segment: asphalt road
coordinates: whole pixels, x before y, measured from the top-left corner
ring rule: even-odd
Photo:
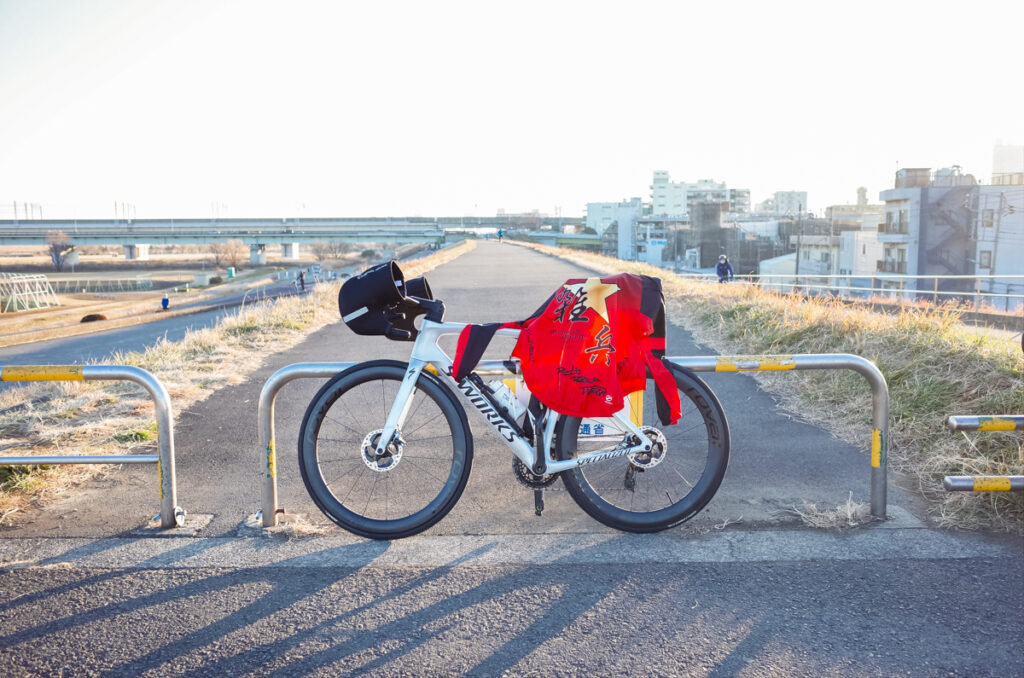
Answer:
[[[730,417],[733,458],[723,486],[706,510],[682,527],[655,535],[623,535],[591,521],[562,491],[549,491],[544,517],[533,516],[532,494],[512,480],[510,453],[477,423],[473,476],[459,506],[426,534],[393,543],[365,542],[333,528],[321,537],[262,537],[242,524],[258,507],[262,454],[256,437],[256,401],[264,381],[278,368],[295,362],[406,358],[410,345],[354,335],[340,323],[327,327],[292,349],[269,357],[246,382],[214,393],[209,400],[179,414],[176,426],[179,502],[204,527],[157,539],[139,528],[158,506],[153,469],[129,468],[91,483],[79,492],[0,533],[0,580],[9,594],[0,606],[0,671],[5,675],[69,674],[140,675],[452,674],[669,675],[907,675],[1018,676],[1024,674],[1024,549],[1019,539],[930,530],[913,498],[890,482],[889,521],[838,534],[802,527],[786,509],[808,500],[831,505],[870,496],[867,454],[785,414],[746,375],[707,375]],[[446,300],[449,319],[479,322],[522,318],[537,307],[563,279],[587,273],[565,262],[509,245],[482,242],[478,249],[428,275],[436,296]],[[280,493],[283,508],[323,523],[301,484],[295,456],[298,423],[319,381],[305,380],[287,385],[276,403]],[[670,328],[669,354],[712,354],[675,325]],[[493,347],[490,357],[504,357],[511,345]]]

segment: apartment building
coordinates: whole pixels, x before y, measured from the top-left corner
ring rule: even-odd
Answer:
[[[695,203],[712,202],[727,203],[729,207],[728,211],[733,214],[748,214],[750,210],[750,189],[731,189],[723,182],[717,182],[710,180],[702,180],[694,183],[672,182],[667,171],[660,170],[654,172],[651,187],[651,214],[655,216],[668,217],[688,217]]]
[[[586,203],[586,227],[594,230],[598,235],[607,236],[603,250],[608,254],[624,259],[634,259],[636,254],[635,241],[637,220],[643,215],[643,205],[640,197],[636,197],[616,202],[596,202]],[[614,226],[614,232],[609,232]]]
[[[773,213],[778,216],[785,216],[796,217],[807,213],[807,191],[775,191],[773,198]]]

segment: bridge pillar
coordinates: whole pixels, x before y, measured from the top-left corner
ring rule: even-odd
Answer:
[[[124,245],[126,260],[149,260],[149,244],[133,244],[131,245]]]
[[[282,243],[281,248],[281,256],[285,259],[300,259],[300,252],[299,243]]]
[[[250,247],[250,263],[254,265],[265,265],[267,261],[266,254],[266,244],[252,244]]]

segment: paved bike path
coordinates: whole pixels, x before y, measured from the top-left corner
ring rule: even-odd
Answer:
[[[772,399],[749,376],[732,374],[702,374],[723,402],[732,432],[732,455],[726,479],[707,509],[678,530],[694,533],[725,525],[752,527],[796,523],[790,509],[807,501],[834,506],[851,496],[866,503],[870,494],[870,467],[866,452],[837,440],[820,429],[799,422],[777,409]],[[412,344],[355,335],[339,322],[323,328],[292,349],[268,356],[253,356],[264,364],[243,383],[221,389],[205,401],[179,413],[175,431],[179,503],[190,513],[211,517],[203,535],[227,536],[259,508],[262,453],[258,444],[256,407],[260,391],[267,378],[284,365],[310,361],[359,361],[380,358],[407,359]],[[567,262],[514,246],[483,242],[478,249],[427,274],[436,296],[446,301],[448,319],[475,323],[526,318],[563,280],[592,273]],[[473,413],[469,413],[476,448],[472,475],[461,502],[429,534],[595,533],[612,531],[583,514],[556,482],[546,493],[546,511],[542,517],[534,516],[532,491],[517,484],[511,472],[512,455]],[[123,470],[90,483],[72,497],[34,515],[3,536],[108,536],[131,531],[156,511],[155,475],[150,467]],[[326,522],[305,492],[297,467],[296,442],[304,408],[324,380],[300,380],[283,387],[276,404],[280,505],[290,513],[301,513],[315,522]],[[695,344],[690,334],[676,325],[668,327],[668,355],[709,355],[715,351]],[[902,525],[917,524],[906,509],[912,500],[890,484],[890,515]],[[512,340],[496,337],[486,357],[506,358],[512,347]]]

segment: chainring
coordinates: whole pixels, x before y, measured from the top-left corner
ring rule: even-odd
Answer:
[[[559,474],[546,474],[542,476],[535,475],[519,458],[513,456],[513,470],[516,478],[519,483],[524,486],[533,489],[538,489],[548,487],[557,480]]]

